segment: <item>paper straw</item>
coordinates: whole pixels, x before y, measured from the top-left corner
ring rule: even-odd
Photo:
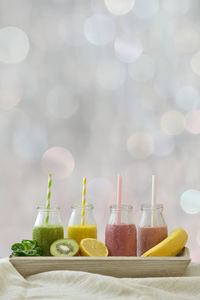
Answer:
[[[156,205],[156,176],[154,175],[152,175],[152,210],[151,221],[151,225],[155,227],[157,225],[157,221],[156,210],[155,211]]]
[[[48,210],[50,207],[51,191],[52,181],[52,176],[50,173],[48,176],[48,183],[47,196],[47,200],[46,209]],[[45,220],[45,224],[47,224],[49,220],[49,213],[47,210],[47,216]]]
[[[121,211],[122,195],[122,175],[118,175],[118,179],[117,192],[117,224],[121,224]]]
[[[86,196],[86,177],[83,178],[83,183],[82,198],[82,208],[81,221],[81,225],[85,225],[85,212]]]

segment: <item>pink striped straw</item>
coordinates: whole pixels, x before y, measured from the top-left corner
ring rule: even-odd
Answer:
[[[121,211],[122,195],[122,175],[118,175],[118,179],[117,192],[117,210],[118,208],[117,213],[117,224],[121,224]]]

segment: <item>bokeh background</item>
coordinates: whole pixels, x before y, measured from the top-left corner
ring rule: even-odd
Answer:
[[[123,202],[134,205],[134,216],[136,224],[140,216],[140,204],[151,202],[151,173],[156,172],[158,181],[157,200],[164,205],[164,215],[170,231],[178,227],[183,227],[189,234],[189,246],[192,259],[197,262],[200,258],[200,77],[200,0],[64,0],[0,0],[0,256],[9,256],[11,244],[32,236],[32,229],[36,215],[36,207],[46,203],[47,174],[50,170],[53,176],[52,203],[60,206],[64,226],[66,227],[71,211],[71,205],[81,201],[82,185],[82,177],[87,176],[87,201],[94,204],[99,237],[103,241],[109,205],[115,201],[117,176],[119,172],[123,174]]]

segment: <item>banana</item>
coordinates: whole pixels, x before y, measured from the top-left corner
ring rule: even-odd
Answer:
[[[184,247],[188,239],[188,234],[183,229],[179,228],[171,232],[169,236],[161,242],[155,246],[144,253],[141,257],[157,257],[174,256],[180,252]]]

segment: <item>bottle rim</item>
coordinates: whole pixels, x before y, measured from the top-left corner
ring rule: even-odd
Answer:
[[[154,207],[150,204],[142,204],[141,206],[141,210],[156,210],[163,209],[163,204],[156,204]]]
[[[108,207],[111,209],[109,210],[114,211],[132,211],[133,210],[133,206],[128,204],[126,205],[127,204],[122,204],[121,207],[119,207],[115,204]]]
[[[49,208],[48,208],[45,206],[39,206],[38,205],[37,210],[42,211],[56,211],[60,210],[60,207],[55,205],[53,206],[52,206]]]
[[[94,208],[93,204],[89,203],[84,204],[86,205],[80,204],[74,204],[70,207],[73,209],[80,209],[83,210],[81,209],[90,210]]]

